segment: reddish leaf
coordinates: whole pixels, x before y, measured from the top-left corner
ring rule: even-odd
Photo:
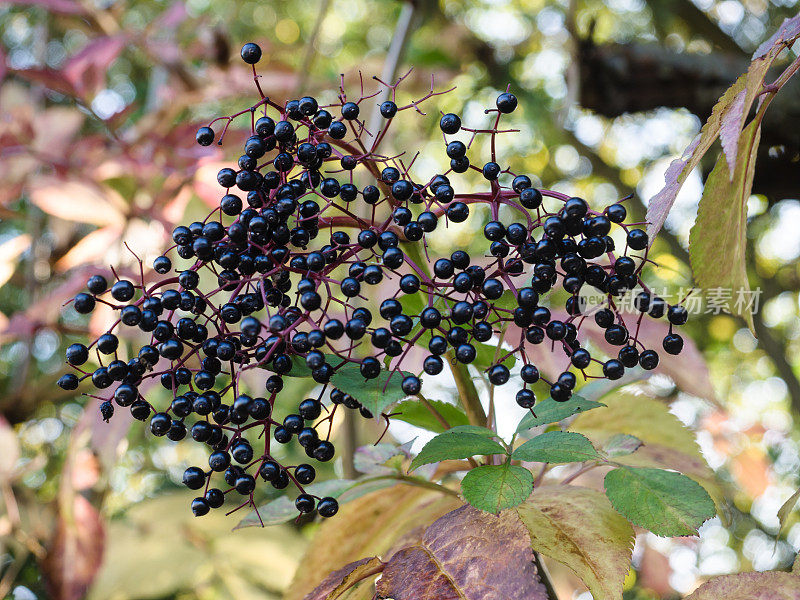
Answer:
[[[71,81],[62,74],[62,72],[47,68],[31,68],[29,69],[15,70],[14,73],[22,78],[35,83],[38,83],[54,91],[70,96],[77,96],[77,91]]]
[[[125,46],[128,37],[122,35],[97,38],[91,41],[79,52],[68,59],[62,70],[67,79],[81,96],[86,96],[96,91],[103,83],[107,70]]]
[[[800,37],[800,12],[792,18],[786,18],[776,32],[766,41],[758,47],[753,56],[753,59],[764,57],[777,45],[786,42],[791,42]]]
[[[5,77],[7,71],[6,56],[5,52],[1,46],[0,49],[0,84]]]
[[[304,600],[334,600],[340,597],[343,592],[352,587],[358,582],[372,575],[379,573],[383,570],[383,563],[376,557],[362,559],[348,564],[328,575],[314,591],[305,596]]]
[[[102,562],[105,534],[104,526],[98,511],[82,495],[74,495],[70,504],[60,510],[54,536],[41,565],[51,597],[55,600],[79,600],[84,597]]]
[[[419,542],[396,552],[388,562],[377,585],[378,596],[401,600],[435,599],[440,600],[493,600],[499,598],[523,598],[527,600],[548,599],[547,592],[539,580],[533,558],[528,532],[516,514],[511,510],[496,517],[467,505],[443,516],[428,527]]]
[[[174,1],[169,8],[163,12],[156,22],[156,25],[160,28],[172,30],[185,21],[188,16],[185,4],[182,0]]]
[[[755,99],[762,90],[762,85],[769,69],[784,47],[796,41],[800,35],[800,15],[787,19],[775,34],[757,50],[747,72],[739,77],[726,91],[713,108],[712,113],[698,135],[682,154],[681,158],[673,161],[665,173],[665,185],[648,203],[647,217],[649,237],[652,241],[663,225],[680,189],[691,171],[699,164],[701,159],[719,136],[732,173],[737,162],[738,144],[744,122]]]

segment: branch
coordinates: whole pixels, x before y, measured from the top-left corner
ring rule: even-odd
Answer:
[[[416,8],[413,2],[405,2],[400,13],[382,71],[381,80],[390,84],[395,80],[411,33],[415,27]],[[375,99],[376,103],[368,121],[367,130],[374,133],[378,130],[382,118],[380,114],[379,105],[389,99],[390,89],[383,87]]]
[[[480,401],[480,397],[469,373],[467,366],[459,362],[449,353],[450,359],[451,371],[455,381],[459,395],[459,399],[464,408],[471,425],[486,426],[487,422],[486,414]]]

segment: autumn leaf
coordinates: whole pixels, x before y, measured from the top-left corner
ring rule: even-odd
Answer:
[[[729,174],[728,164],[721,155],[708,178],[699,204],[697,218],[690,232],[689,255],[695,281],[700,288],[708,290],[720,288],[731,291],[733,302],[728,308],[732,313],[742,316],[753,332],[753,320],[752,311],[748,304],[736,300],[740,297],[746,298],[749,291],[745,259],[747,202],[751,193],[760,134],[760,123],[754,120],[743,132],[735,173]]]
[[[777,514],[779,521],[779,535],[781,530],[783,530],[787,523],[788,518],[800,498],[800,487],[796,492],[789,497],[780,508]]]
[[[688,175],[695,169],[718,137],[720,137],[730,174],[739,168],[741,152],[742,129],[753,102],[762,89],[763,83],[768,71],[781,51],[800,37],[800,14],[791,19],[787,19],[773,36],[759,47],[747,72],[740,76],[726,91],[712,109],[712,113],[698,135],[686,149],[680,158],[672,161],[665,174],[665,185],[648,203],[647,215],[649,240],[653,240],[662,227],[673,204]]]
[[[122,35],[99,37],[92,40],[82,48],[79,52],[68,59],[61,70],[64,75],[73,85],[78,95],[85,97],[92,95],[101,87],[110,66],[124,48],[127,42],[127,36]]]
[[[587,585],[595,600],[618,600],[622,595],[624,579],[629,570],[634,538],[634,531],[630,524],[614,510],[607,498],[601,492],[577,486],[548,485],[538,488],[528,499],[515,510],[529,531],[532,549],[569,567]]]
[[[705,583],[684,599],[686,600],[800,600],[800,577],[792,573],[774,572],[752,572],[717,577]]]
[[[62,219],[101,226],[121,226],[124,222],[123,208],[125,204],[123,199],[115,192],[109,188],[102,188],[75,181],[66,181],[50,178],[44,179],[31,189],[31,201],[42,210],[51,215]]]
[[[301,600],[322,581],[326,575],[350,562],[371,556],[383,556],[403,537],[418,528],[428,526],[436,519],[463,504],[460,500],[451,496],[409,485],[399,484],[387,489],[376,491],[341,506],[335,518],[322,522],[308,551],[301,561],[304,567],[297,572],[293,581],[285,593],[284,600]],[[320,552],[314,548],[320,544],[328,548],[336,548],[336,552]]]
[[[534,563],[527,530],[515,512],[509,510],[496,517],[466,505],[443,516],[427,528],[418,542],[398,551],[390,558],[377,585],[378,596],[398,600],[419,600],[423,599],[452,600],[487,600],[501,598],[524,598],[528,600],[548,600],[546,589],[539,580]]]
[[[304,600],[335,600],[356,583],[370,576],[382,572],[384,565],[381,560],[376,557],[362,559],[348,564],[327,576],[319,586],[304,598]]]

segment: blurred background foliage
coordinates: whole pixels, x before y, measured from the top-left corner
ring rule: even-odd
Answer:
[[[423,96],[434,74],[439,86],[456,85],[439,108],[462,111],[467,122],[478,122],[498,91],[510,84],[524,108],[513,116],[518,133],[500,138],[503,161],[538,178],[537,184],[587,198],[597,208],[635,191],[634,213],[643,216],[647,200],[661,187],[666,166],[692,139],[722,91],[745,69],[751,53],[786,17],[798,13],[797,0],[419,0],[413,4],[383,0],[135,0],[13,0],[0,6],[0,422],[0,596],[16,599],[277,598],[288,582],[315,526],[307,523],[229,533],[237,517],[190,518],[188,492],[178,486],[182,470],[197,457],[186,443],[156,443],[120,413],[109,425],[100,422],[95,403],[56,388],[65,345],[104,330],[109,315],[97,310],[89,322],[61,306],[83,286],[89,273],[114,263],[123,273],[136,265],[124,242],[149,262],[162,251],[174,224],[203,216],[220,199],[214,176],[222,161],[235,159],[226,149],[196,147],[193,134],[198,125],[248,105],[254,97],[252,78],[237,56],[242,42],[257,41],[266,53],[259,67],[262,87],[278,102],[302,91],[330,101],[342,72],[349,86],[357,85],[358,72],[390,79],[414,66],[405,93]],[[686,367],[693,394],[661,375],[650,380],[650,392],[670,403],[672,412],[695,430],[704,455],[727,487],[732,508],[731,524],[709,521],[698,539],[664,540],[648,534],[638,537],[625,598],[678,598],[709,576],[743,570],[786,569],[800,548],[800,520],[796,512],[780,532],[776,511],[800,484],[800,310],[800,243],[796,224],[800,218],[800,110],[796,80],[769,112],[748,210],[748,265],[751,287],[763,290],[753,338],[742,320],[722,313],[697,315],[687,326],[700,351]],[[649,274],[656,288],[686,293],[692,286],[685,246],[708,164],[690,176],[651,255],[658,264]],[[441,154],[434,109],[428,115],[405,123],[392,143],[398,151]],[[574,577],[554,567],[560,598],[590,598]],[[436,241],[441,249],[471,245],[468,227]],[[417,434],[399,425],[391,431],[403,443]],[[416,167],[430,173],[440,166],[430,157]],[[356,432],[361,444],[374,438],[374,430]],[[233,148],[245,133],[233,131],[227,148]],[[482,216],[476,211],[469,224],[477,232]],[[337,463],[339,475],[352,467]]]

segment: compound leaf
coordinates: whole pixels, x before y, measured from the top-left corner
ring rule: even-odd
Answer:
[[[393,410],[394,418],[424,429],[438,433],[445,432],[445,428],[442,424],[421,401],[410,399],[399,403]],[[426,400],[442,417],[452,427],[468,424],[468,419],[464,412],[455,405],[439,400]]]

